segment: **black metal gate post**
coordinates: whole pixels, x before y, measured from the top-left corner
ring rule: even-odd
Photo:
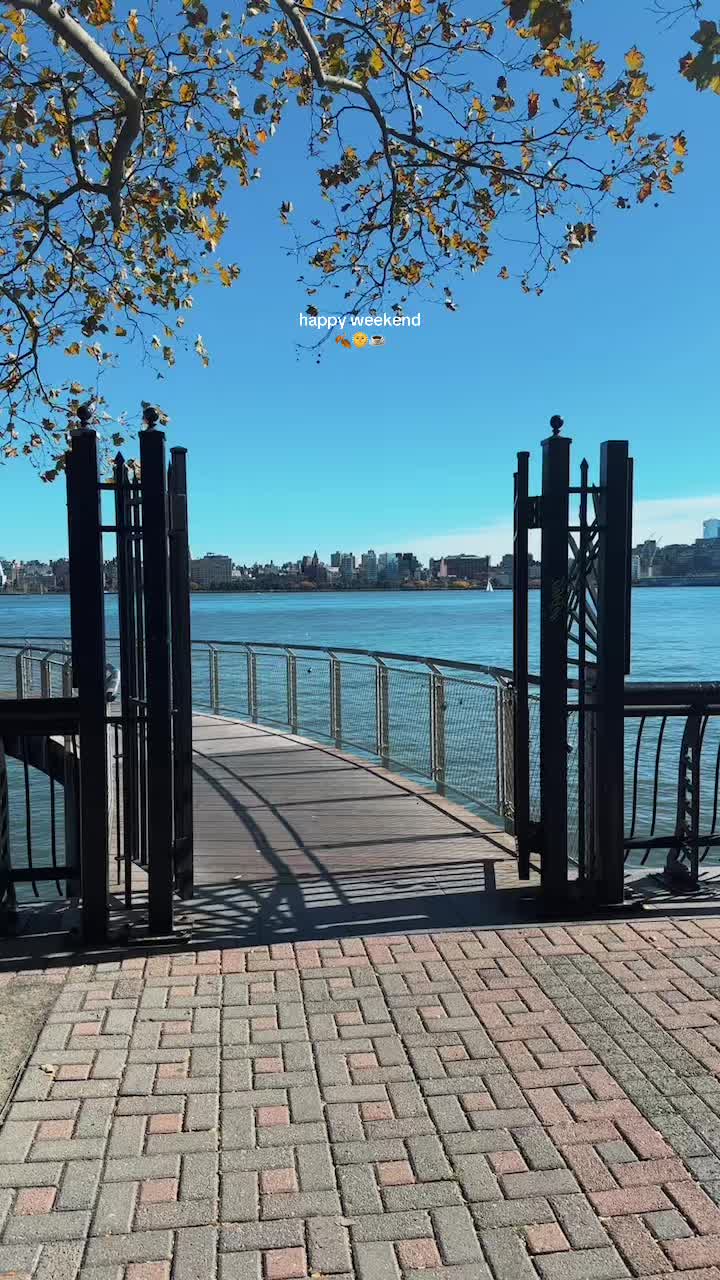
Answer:
[[[518,857],[518,874],[521,879],[529,879],[531,844],[529,791],[530,787],[528,669],[528,596],[529,452],[520,452],[517,457],[517,471],[514,478],[513,614],[513,821]]]
[[[108,755],[105,686],[105,631],[103,558],[97,440],[96,433],[86,427],[74,433],[67,461],[67,479],[73,683],[78,692],[81,718],[80,739],[80,854],[82,897],[82,936],[85,943],[93,944],[106,941],[109,906],[108,785]]]
[[[597,645],[597,721],[595,734],[596,822],[600,880],[599,888],[604,903],[622,902],[624,893],[624,681],[630,667],[630,617],[632,486],[632,466],[626,441],[608,441],[601,445],[600,483],[597,501],[597,517],[600,530],[597,575],[598,604]]]
[[[138,630],[137,605],[138,585],[136,580],[135,548],[133,542],[133,502],[139,500],[130,481],[127,465],[119,453],[115,459],[114,472],[117,548],[118,606],[120,649],[122,728],[122,816],[125,906],[129,909],[132,904],[132,865],[138,854],[142,816],[139,804],[138,726],[145,709],[140,705],[138,677]]]
[[[542,836],[541,878],[543,893],[554,900],[564,900],[567,895],[568,863],[567,817],[568,671],[568,645],[567,634],[570,440],[555,434],[543,441],[541,516],[542,538],[541,562],[540,705],[540,781]]]
[[[172,682],[174,717],[174,867],[176,892],[184,901],[193,895],[192,726],[192,686],[191,633],[186,448],[176,447],[171,450],[171,462],[168,481],[170,512],[170,580],[172,643]]]
[[[153,427],[146,416],[149,426],[140,436],[142,502],[143,591],[145,620],[148,796],[148,925],[150,933],[164,935],[173,931],[173,774],[169,583],[168,578],[168,514],[165,436]]]

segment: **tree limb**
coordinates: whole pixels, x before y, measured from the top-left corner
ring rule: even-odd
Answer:
[[[142,121],[142,106],[141,97],[110,56],[94,38],[63,8],[53,0],[9,0],[12,8],[32,13],[68,45],[120,98],[125,108],[125,118],[116,138],[111,159],[108,189],[113,224],[117,229],[122,219],[122,202],[121,191],[126,162],[134,141],[140,133]]]

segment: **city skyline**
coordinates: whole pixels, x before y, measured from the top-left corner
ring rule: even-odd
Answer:
[[[191,520],[191,543],[193,558],[215,553],[229,555],[235,564],[283,564],[297,561],[317,550],[320,559],[329,565],[332,554],[342,545],[342,550],[355,555],[358,560],[363,553],[372,548],[378,555],[389,549],[411,550],[423,562],[449,555],[489,555],[492,563],[496,563],[513,549],[512,516],[505,520],[467,530],[457,529],[443,533],[370,538],[351,547],[341,536],[325,544],[323,539],[300,551],[290,545],[290,536],[284,549],[251,555],[241,551],[217,551],[217,546],[195,536]],[[687,545],[702,537],[704,523],[720,517],[720,492],[694,498],[678,498],[638,500],[633,507],[633,546],[654,538],[663,544]],[[24,562],[49,563],[67,556],[67,547],[58,540],[56,546],[50,553],[35,550],[28,552],[19,547],[11,558],[0,554],[0,559],[14,559]],[[530,549],[539,557],[539,535],[530,534]],[[14,537],[21,541],[25,535],[25,527],[14,529]]]

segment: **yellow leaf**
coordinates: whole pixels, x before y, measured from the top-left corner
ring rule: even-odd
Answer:
[[[414,16],[422,16],[426,11],[423,0],[411,0],[410,9],[410,13]]]
[[[426,68],[421,68],[414,72],[414,79],[422,82],[426,82],[432,79],[432,73]]]
[[[264,129],[258,130],[257,136],[257,141],[263,144],[267,141],[268,137],[267,133]]]
[[[130,12],[128,19],[128,26],[133,36],[137,36],[138,32],[138,19],[137,10],[132,9]]]
[[[384,68],[385,64],[380,50],[376,47],[373,51],[368,64],[370,72],[373,76],[377,76],[381,74]]]
[[[117,326],[115,330],[115,336],[119,337],[123,337],[127,336],[127,330],[121,326]]]
[[[188,82],[186,82],[181,85],[179,93],[179,98],[181,103],[189,103],[193,101],[195,97],[195,86]]]
[[[628,70],[633,71],[640,71],[644,65],[644,55],[634,46],[626,55],[625,60]]]
[[[487,112],[480,99],[476,97],[472,102],[472,110],[476,113],[479,123],[483,123],[487,118]]]
[[[76,356],[80,354],[81,347],[79,342],[72,342],[65,350],[65,354],[69,356]]]
[[[22,48],[28,45],[27,37],[22,29],[16,29],[13,33],[11,39]]]
[[[681,156],[685,156],[687,153],[687,139],[683,133],[680,133],[673,137],[673,146],[675,154]]]

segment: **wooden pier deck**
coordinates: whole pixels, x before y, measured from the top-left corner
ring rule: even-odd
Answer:
[[[269,728],[213,716],[194,715],[195,900],[189,905],[194,931],[261,942],[382,929],[487,923],[488,918],[537,914],[537,878],[520,883],[510,838],[500,829],[409,780],[331,748]]]

